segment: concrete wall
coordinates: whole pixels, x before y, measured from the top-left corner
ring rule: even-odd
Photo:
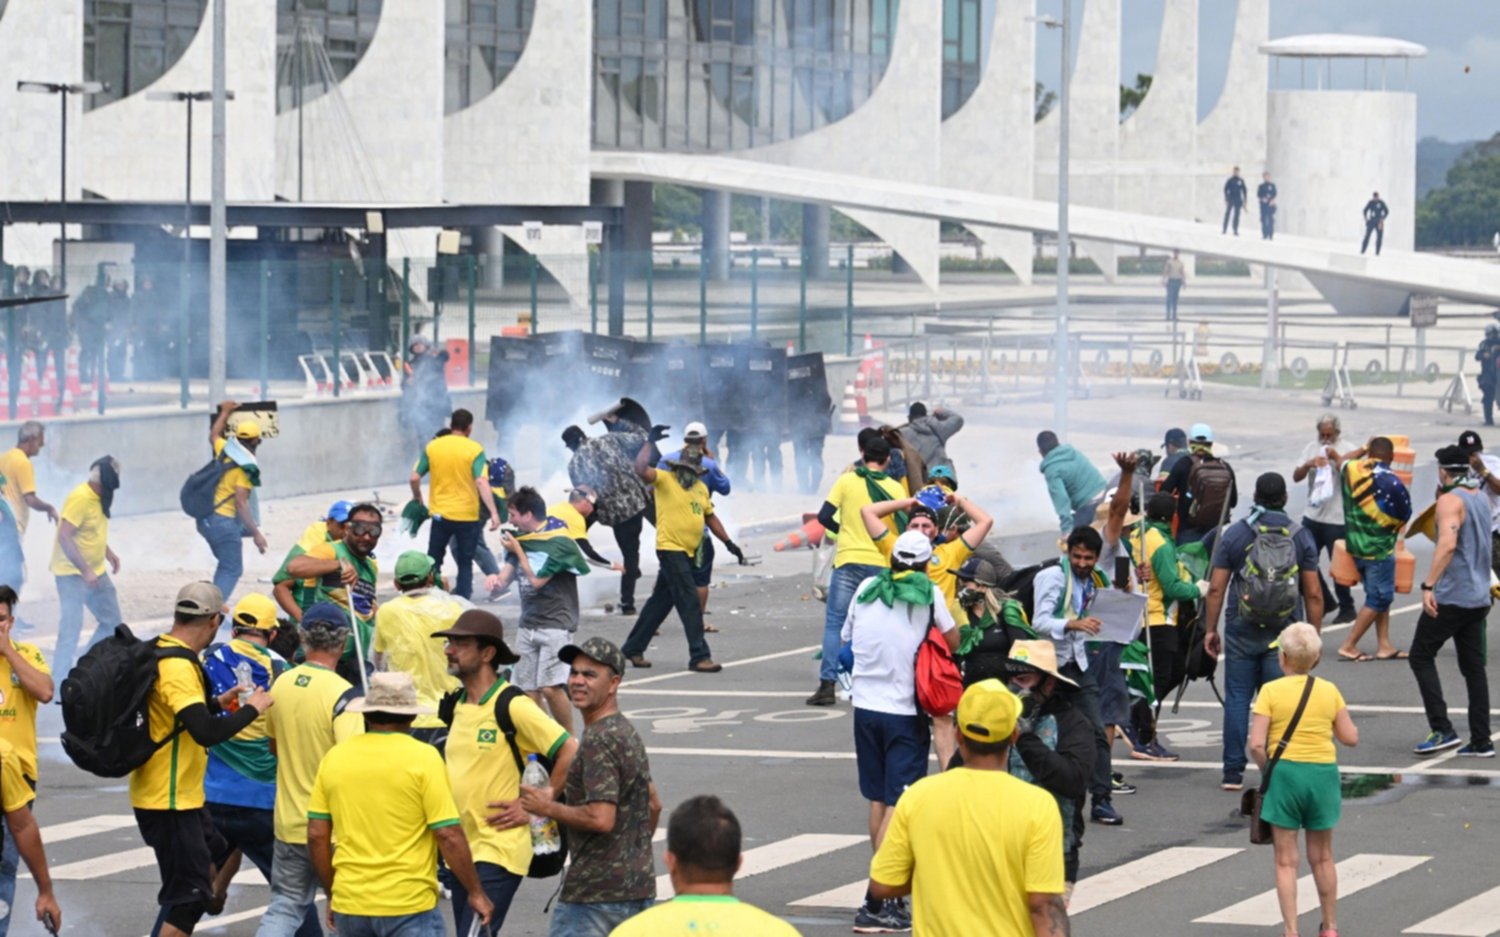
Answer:
[[[1224,88],[1218,101],[1199,126],[1197,136],[1197,218],[1218,225],[1222,220],[1224,206],[1222,188],[1234,165],[1240,166],[1251,196],[1251,235],[1258,235],[1258,223],[1253,196],[1265,167],[1267,120],[1268,64],[1258,47],[1269,38],[1270,0],[1239,0]],[[1270,167],[1276,179],[1283,168],[1272,163]],[[1246,221],[1242,212],[1242,232]]]
[[[1198,93],[1198,0],[1166,0],[1152,85],[1141,106],[1120,126],[1117,207],[1125,211],[1163,215],[1188,220],[1195,218],[1195,187],[1184,182],[1192,176],[1196,162],[1196,140]],[[1124,83],[1133,85],[1134,75],[1124,77]]]

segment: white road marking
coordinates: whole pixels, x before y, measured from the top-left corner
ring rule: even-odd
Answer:
[[[856,909],[864,902],[868,881],[861,880],[791,902],[790,906],[851,910]]]
[[[51,875],[54,880],[65,881],[84,881],[156,865],[154,851],[146,846],[103,856],[55,866],[51,870]]]
[[[1408,934],[1443,935],[1447,937],[1487,937],[1500,932],[1500,886],[1489,890],[1406,929],[1401,933]]]
[[[822,645],[811,645],[784,651],[723,663],[723,668],[727,669],[797,655],[809,654],[820,649]],[[633,679],[621,686],[623,690],[657,682],[689,676],[704,676],[687,669],[675,672],[637,679]]]
[[[1173,847],[1136,860],[1119,865],[1079,881],[1068,910],[1070,916],[1077,915],[1245,851],[1241,848]]]
[[[1340,900],[1408,871],[1428,861],[1430,856],[1359,854],[1337,863],[1337,868]],[[1206,916],[1195,919],[1193,923],[1209,923],[1268,927],[1282,922],[1276,893],[1273,889]],[[1311,910],[1317,907],[1318,901],[1316,889],[1311,874],[1298,879],[1297,907]]]
[[[104,814],[50,825],[41,828],[42,841],[49,846],[66,841],[96,834],[136,827],[136,821],[133,815],[119,814]]]
[[[640,695],[693,697],[716,698],[804,698],[809,695],[806,691],[763,691],[711,690],[681,690],[652,688],[648,689],[639,689],[631,683],[620,687],[619,693],[632,693]]]
[[[1320,630],[1320,634],[1328,634],[1350,630],[1353,625],[1352,621],[1344,624],[1324,626]],[[1421,610],[1422,606],[1420,602],[1415,604],[1399,608],[1390,609],[1390,615],[1395,616]]]
[[[254,920],[263,916],[269,910],[269,905],[264,905],[236,913],[214,917],[205,917],[196,929],[194,933],[201,934],[221,933],[226,926],[244,921]],[[321,894],[317,900],[320,922],[326,922],[326,900]]]
[[[1442,773],[1442,769],[1435,768],[1434,766],[1443,764],[1457,757],[1460,746],[1434,756],[1425,757],[1405,769],[1406,772],[1417,774],[1435,774]],[[1499,733],[1492,733],[1490,737],[1492,741]]]
[[[868,842],[868,836],[845,834],[800,834],[745,851],[742,856],[742,863],[736,878],[741,880],[851,847],[856,844]],[[662,897],[672,894],[671,876],[663,874],[656,879],[657,896]]]

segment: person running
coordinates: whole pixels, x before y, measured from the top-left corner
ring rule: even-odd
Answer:
[[[965,689],[957,711],[963,767],[918,780],[902,795],[893,812],[885,838],[870,867],[869,892],[880,900],[912,896],[915,934],[1033,934],[1037,937],[1066,937],[1070,933],[1065,896],[1062,825],[1054,796],[1009,774],[1011,748],[1017,739],[1022,702],[998,680],[986,680]]]
[[[569,688],[572,701],[584,718],[585,731],[565,780],[565,801],[557,800],[552,788],[520,787],[520,805],[530,815],[548,817],[569,828],[571,861],[548,929],[549,937],[605,937],[615,927],[651,906],[656,894],[652,841],[662,807],[644,744],[630,721],[619,712],[617,696],[626,661],[622,651],[604,638],[593,637],[578,645],[565,646],[558,656],[570,666]]]
[[[1297,937],[1300,854],[1297,831],[1305,830],[1306,851],[1321,910],[1318,937],[1337,937],[1337,874],[1332,846],[1332,833],[1340,818],[1342,795],[1334,741],[1355,748],[1360,738],[1341,693],[1333,683],[1312,677],[1309,672],[1320,661],[1322,643],[1317,629],[1305,622],[1295,622],[1282,630],[1276,642],[1281,670],[1287,675],[1263,685],[1254,705],[1250,738],[1251,753],[1264,778],[1260,818],[1271,825],[1274,846],[1275,888],[1283,919],[1283,937]]]
[[[272,578],[273,590],[272,594],[278,605],[294,622],[300,622],[304,609],[316,601],[317,579],[295,579],[288,573],[288,566],[292,560],[327,543],[342,541],[351,506],[349,501],[341,500],[334,503],[323,518],[309,525],[285,556],[281,565]]]
[[[723,667],[712,660],[709,646],[704,637],[702,609],[693,579],[693,560],[702,544],[706,527],[742,565],[745,555],[729,536],[715,513],[709,492],[702,479],[702,456],[686,453],[666,471],[655,468],[651,460],[652,448],[643,446],[636,458],[636,472],[655,490],[658,570],[656,583],[622,650],[632,665],[641,669],[652,665],[643,655],[653,635],[674,606],[682,621],[689,648],[689,669],[701,673],[718,673]]]
[[[317,924],[317,910],[314,903],[318,881],[307,845],[307,807],[318,768],[328,751],[364,731],[362,717],[348,708],[359,691],[335,672],[350,630],[347,615],[338,606],[325,602],[309,606],[299,627],[305,662],[287,671],[272,687],[270,696],[276,705],[267,716],[266,729],[276,761],[275,839],[273,849],[270,902],[255,937],[294,937],[310,915]]]
[[[413,549],[399,555],[395,567],[394,581],[399,595],[381,604],[377,612],[372,645],[376,670],[398,670],[412,676],[421,705],[436,707],[441,698],[458,687],[458,681],[450,674],[441,639],[434,637],[435,632],[452,626],[473,605],[443,591],[437,581],[437,565],[428,554]],[[448,734],[447,728],[436,715],[423,714],[414,718],[412,736],[442,750]]]
[[[62,914],[54,893],[40,829],[33,815],[35,790],[24,774],[19,755],[6,740],[0,737],[0,811],[4,812],[7,843],[14,841],[17,854],[24,861],[37,889],[37,897],[34,905],[36,920],[55,935],[63,926]],[[7,934],[13,908],[8,902],[0,916],[0,935]],[[11,896],[14,891],[14,875],[12,875]]]
[[[1341,466],[1346,456],[1337,449],[1341,438],[1341,420],[1332,412],[1319,416],[1315,429],[1318,438],[1308,444],[1292,474],[1292,482],[1307,481],[1308,507],[1301,524],[1313,537],[1321,554],[1324,550],[1331,559],[1337,541],[1346,539],[1343,498],[1340,490]],[[1355,621],[1357,615],[1350,587],[1335,582],[1333,589],[1324,578],[1321,583],[1324,610],[1339,609],[1332,624],[1341,625]]]
[[[1039,433],[1036,439],[1037,448],[1042,459],[1039,470],[1046,481],[1049,496],[1059,520],[1061,533],[1067,534],[1077,527],[1092,524],[1104,497],[1107,486],[1103,477],[1089,461],[1071,445],[1061,444],[1056,434],[1049,430]]]
[[[899,429],[903,441],[915,449],[927,471],[929,478],[934,469],[941,466],[953,470],[953,463],[946,450],[946,443],[964,427],[964,416],[939,405],[929,412],[925,404],[919,401],[910,404],[907,424]],[[915,488],[921,488],[927,479],[917,479]]]
[[[1405,485],[1390,468],[1395,448],[1387,437],[1374,437],[1363,447],[1347,454],[1340,470],[1341,495],[1346,527],[1346,549],[1354,561],[1364,592],[1363,604],[1338,651],[1340,660],[1355,661],[1406,659],[1409,655],[1390,642],[1390,610],[1395,594],[1395,549],[1398,537],[1412,514],[1410,495]],[[1373,624],[1376,630],[1378,648],[1373,658],[1359,649],[1359,641]]]
[[[395,671],[373,674],[367,694],[350,702],[349,711],[364,714],[366,732],[332,747],[319,765],[308,803],[307,839],[310,859],[329,898],[330,920],[339,937],[390,937],[445,933],[439,901],[438,856],[466,891],[469,907],[488,930],[494,910],[478,879],[441,757],[435,748],[410,737],[413,717],[434,711],[420,703],[411,676]]]
[[[359,683],[364,660],[359,657],[370,653],[377,608],[376,597],[378,566],[374,553],[383,530],[383,513],[374,504],[360,503],[351,508],[343,539],[320,544],[287,564],[287,572],[297,579],[316,579],[318,583],[314,595],[316,602],[330,602],[344,609],[357,629],[357,635],[352,631],[338,671],[352,683]]]
[[[451,727],[445,754],[449,778],[479,881],[494,908],[490,926],[499,933],[514,897],[534,857],[528,827],[530,819],[518,802],[523,764],[532,754],[550,760],[553,792],[559,797],[578,745],[566,728],[547,716],[528,695],[514,692],[499,670],[516,662],[517,656],[506,644],[501,619],[485,610],[468,610],[451,625],[431,637],[444,640],[449,672],[460,682],[460,688],[440,702],[439,715]],[[455,879],[448,881],[452,894],[455,929],[459,935],[468,934],[473,920],[465,887]],[[498,715],[503,705],[508,724],[503,731]]]
[[[120,465],[113,457],[105,456],[92,463],[87,481],[74,488],[64,500],[50,564],[59,599],[58,633],[54,650],[54,672],[65,678],[73,666],[83,622],[83,611],[86,606],[96,619],[96,630],[86,646],[91,646],[113,630],[122,620],[117,593],[109,572],[119,573],[120,559],[108,545],[109,521],[114,495],[120,484]]]
[[[50,703],[54,696],[54,682],[46,660],[34,644],[13,639],[18,598],[13,588],[0,584],[0,687],[10,687],[0,708],[0,743],[9,746],[25,784],[33,792],[39,779],[36,724],[38,707]],[[7,932],[10,911],[14,900],[16,878],[21,857],[15,835],[4,836],[0,849],[0,937]],[[7,797],[17,792],[2,791]]]
[[[267,542],[259,526],[259,509],[256,489],[261,486],[261,475],[256,456],[262,437],[262,428],[255,418],[243,418],[237,421],[230,435],[230,418],[239,405],[232,400],[220,404],[210,431],[210,443],[214,457],[222,461],[222,472],[214,493],[213,512],[197,521],[197,530],[212,551],[217,563],[213,579],[226,599],[231,596],[243,572],[243,535],[248,532],[261,555],[267,551]]]
[[[208,748],[228,742],[273,706],[266,689],[256,686],[231,715],[216,718],[225,706],[240,696],[238,687],[218,697],[211,696],[199,657],[215,637],[223,615],[223,594],[211,582],[193,582],[178,591],[170,631],[153,642],[158,655],[158,676],[148,696],[148,732],[160,744],[150,759],[129,774],[129,796],[143,840],[153,850],[160,873],[158,933],[165,937],[192,934],[200,918],[212,907],[222,907],[222,896],[215,889],[216,870],[222,867],[231,850],[215,828],[206,806],[205,781]]]
[[[734,813],[717,797],[702,794],[681,803],[669,817],[665,862],[676,898],[656,905],[631,918],[610,932],[610,937],[697,937],[704,934],[733,934],[760,937],[799,937],[799,932],[788,923],[734,897],[733,881],[742,861],[740,824]]]
[[[428,551],[440,568],[451,541],[457,572],[453,594],[465,599],[471,598],[475,547],[484,532],[479,512],[481,500],[490,510],[490,530],[498,530],[502,514],[489,483],[488,464],[482,445],[471,439],[474,418],[470,411],[461,408],[453,411],[450,421],[451,432],[439,436],[428,442],[409,479],[413,499],[420,503],[422,499],[422,477],[430,475],[429,486],[431,522]]]
[[[1422,610],[1411,645],[1410,665],[1422,698],[1430,732],[1413,750],[1418,755],[1429,755],[1456,747],[1460,756],[1492,758],[1496,755],[1491,738],[1485,631],[1490,608],[1492,547],[1489,500],[1477,490],[1479,480],[1472,474],[1469,452],[1456,444],[1438,450],[1439,495],[1436,506],[1436,545],[1427,577],[1422,582]],[[1449,717],[1435,660],[1437,652],[1452,639],[1458,666],[1467,686],[1470,740],[1462,744]]]

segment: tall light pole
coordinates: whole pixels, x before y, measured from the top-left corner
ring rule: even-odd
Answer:
[[[212,41],[212,122],[209,291],[209,401],[214,402],[224,399],[226,372],[227,289],[226,251],[227,247],[226,152],[227,97],[226,84],[226,0],[213,0],[214,15]]]
[[[1071,37],[1071,0],[1062,0],[1062,18],[1040,17],[1035,21],[1048,28],[1061,30],[1057,204],[1057,291],[1054,348],[1055,371],[1054,380],[1054,411],[1053,430],[1062,438],[1066,438],[1068,417],[1070,368],[1069,357],[1068,297],[1071,244],[1069,229],[1069,172]]]
[[[90,95],[106,91],[109,85],[99,82],[61,83],[32,81],[18,81],[17,90],[24,93],[58,94],[61,107],[60,203],[59,272],[65,283],[67,271],[67,245],[66,232],[68,199],[67,180],[67,133],[68,99],[69,95]],[[60,293],[64,287],[53,282]]]
[[[180,404],[185,409],[189,402],[188,351],[189,332],[188,325],[188,284],[191,261],[191,243],[193,104],[212,100],[212,91],[147,92],[147,100],[185,104],[186,124],[185,167],[185,191],[183,233],[183,251],[182,270],[180,275],[182,312],[179,327]],[[232,100],[235,94],[226,91],[227,99]]]

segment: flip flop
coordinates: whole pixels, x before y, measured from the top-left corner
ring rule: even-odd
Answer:
[[[1377,659],[1368,653],[1360,653],[1353,655],[1349,655],[1340,651],[1337,656],[1341,662],[1367,662]]]
[[[1380,661],[1405,660],[1409,659],[1409,654],[1405,651],[1399,650],[1394,653],[1389,655],[1376,655],[1374,659]]]
[[[709,623],[704,623],[704,631],[707,633],[720,633],[720,629],[713,625]]]

